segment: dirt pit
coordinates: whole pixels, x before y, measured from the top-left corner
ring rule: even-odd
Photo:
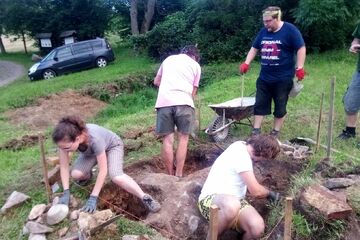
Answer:
[[[124,172],[134,178],[141,186],[144,190],[154,196],[162,205],[162,210],[156,214],[149,214],[139,199],[122,190],[113,183],[109,183],[105,185],[100,196],[101,201],[99,207],[102,208],[109,208],[118,213],[123,214],[131,219],[144,221],[171,239],[204,239],[207,230],[208,224],[199,214],[196,204],[202,185],[206,178],[210,167],[223,150],[215,145],[205,144],[207,145],[198,146],[188,154],[184,169],[185,177],[181,179],[174,179],[175,177],[167,175],[164,165],[159,156],[148,160],[135,163],[125,168]],[[302,170],[306,166],[306,162],[302,161],[295,161],[284,156],[279,159],[272,161],[262,161],[254,163],[254,171],[259,181],[266,186],[285,195],[290,185],[291,177]],[[265,219],[268,217],[269,210],[265,200],[248,199],[251,203]],[[197,229],[189,235],[189,231],[182,227],[189,224],[189,217],[195,213],[201,219]],[[227,231],[220,239],[224,240],[235,239],[239,237],[237,233],[232,231]],[[185,195],[189,198],[194,198],[186,201],[182,199]]]
[[[72,90],[69,90],[58,94],[54,94],[38,99],[35,105],[16,109],[5,112],[5,116],[10,119],[10,122],[15,125],[24,125],[32,130],[39,131],[46,130],[48,127],[53,126],[64,116],[69,115],[77,115],[86,120],[96,115],[101,110],[106,107],[106,103],[90,97],[86,95],[82,95]]]
[[[7,142],[2,145],[0,145],[0,150],[11,150],[15,151],[20,150],[24,148],[33,146],[39,142],[39,136],[37,135],[25,135],[20,139],[13,139]]]

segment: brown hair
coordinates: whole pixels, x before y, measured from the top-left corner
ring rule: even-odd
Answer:
[[[279,154],[280,150],[280,146],[278,140],[272,136],[268,135],[256,135],[251,137],[245,142],[248,144],[252,146],[254,151],[254,155],[258,157],[262,157],[266,159],[275,159],[278,154]]]
[[[185,54],[191,57],[194,57],[195,59],[195,61],[199,62],[200,60],[200,53],[198,47],[197,49],[197,44],[195,45],[188,45],[184,47],[181,49],[181,53]]]
[[[270,16],[274,19],[281,20],[281,15],[282,15],[280,7],[274,6],[270,6],[268,7],[262,11],[264,17],[265,15]]]
[[[60,141],[65,140],[73,142],[76,138],[84,132],[87,132],[86,126],[84,122],[80,117],[76,116],[67,116],[62,118],[56,126],[52,134],[52,138],[55,143],[57,143]]]

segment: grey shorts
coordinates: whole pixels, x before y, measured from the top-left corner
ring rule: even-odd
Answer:
[[[351,82],[343,98],[344,106],[346,112],[351,113],[355,113],[359,112],[360,108],[360,72],[355,72],[355,74],[354,74]]]
[[[176,125],[178,132],[184,134],[188,134],[187,135],[191,133],[193,122],[194,124],[195,112],[192,107],[185,105],[180,105],[178,106],[162,107],[157,109],[156,133],[162,136],[170,134],[174,132]]]
[[[117,176],[121,176],[123,173],[123,162],[124,150],[124,146],[122,143],[121,145],[114,147],[110,150],[106,152],[108,173],[111,179]],[[96,156],[89,156],[82,154],[80,154],[78,158],[76,160],[73,167],[73,170],[77,170],[80,171],[86,175],[91,172],[92,168],[97,164],[97,161]]]

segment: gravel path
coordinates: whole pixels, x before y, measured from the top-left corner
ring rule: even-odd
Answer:
[[[1,61],[0,59],[0,87],[5,85],[23,76],[26,72],[26,71],[22,65],[18,64],[8,61]]]

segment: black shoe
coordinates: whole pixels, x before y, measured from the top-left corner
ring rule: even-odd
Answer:
[[[75,183],[81,186],[86,186],[90,184],[92,180],[93,175],[92,172],[90,172],[89,176],[90,174],[89,178],[88,178],[81,180],[76,180]]]
[[[260,135],[261,133],[261,128],[253,128],[251,133],[251,137],[252,136]]]
[[[142,200],[142,201],[144,204],[150,211],[154,213],[159,211],[161,208],[161,207],[160,203],[151,197],[150,195],[146,194],[145,195]]]
[[[355,138],[355,134],[354,133],[350,133],[345,130],[341,131],[343,132],[336,138],[343,140],[346,140],[351,138]]]
[[[274,129],[270,132],[270,135],[274,137],[274,138],[278,138],[280,134],[280,131],[278,131]]]

